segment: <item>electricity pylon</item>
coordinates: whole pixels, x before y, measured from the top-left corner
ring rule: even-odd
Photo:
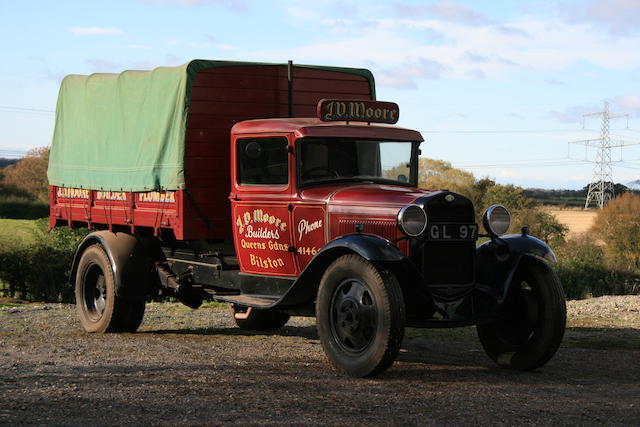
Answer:
[[[610,120],[617,118],[626,117],[628,125],[629,114],[611,113],[609,110],[609,105],[607,101],[604,102],[604,110],[600,112],[583,115],[583,128],[584,126],[584,120],[590,117],[594,117],[601,116],[601,138],[569,142],[573,144],[597,148],[596,160],[594,162],[594,167],[593,178],[589,185],[584,208],[587,209],[591,202],[594,201],[596,206],[602,209],[607,201],[614,198],[615,193],[612,174],[611,155],[611,149],[614,148],[639,144],[638,142],[633,142],[621,140],[612,141],[610,135]]]

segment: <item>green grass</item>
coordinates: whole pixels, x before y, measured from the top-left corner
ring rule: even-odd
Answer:
[[[18,247],[27,247],[36,243],[39,239],[42,233],[38,226],[37,220],[9,219],[0,218],[0,252],[8,251]],[[8,284],[0,279],[0,290],[8,288]]]
[[[7,219],[0,219],[0,250],[8,245],[15,246],[15,245],[28,246],[35,244],[39,239],[42,233],[38,226],[37,220]]]
[[[48,203],[39,201],[34,201],[21,196],[8,196],[0,193],[0,218],[29,219],[36,219],[49,215],[49,208]]]

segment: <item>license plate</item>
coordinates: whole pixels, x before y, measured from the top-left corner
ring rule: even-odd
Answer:
[[[428,224],[425,232],[429,240],[444,241],[473,241],[477,240],[478,228],[478,224],[458,224],[437,223],[433,224]]]

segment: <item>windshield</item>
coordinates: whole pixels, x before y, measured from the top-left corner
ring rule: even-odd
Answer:
[[[416,186],[411,182],[412,174],[411,160],[414,156],[414,144],[416,153],[418,143],[402,141],[385,141],[345,138],[304,138],[298,141],[298,156],[299,185],[303,186],[331,181],[368,181],[372,182]]]

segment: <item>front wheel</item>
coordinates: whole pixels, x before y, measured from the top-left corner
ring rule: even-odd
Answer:
[[[391,366],[398,354],[404,334],[405,310],[401,289],[394,275],[386,270],[377,267],[358,255],[350,254],[336,259],[327,269],[321,280],[316,303],[316,319],[318,332],[322,346],[331,364],[339,371],[355,377],[372,376],[381,373]]]
[[[484,350],[491,359],[501,366],[518,370],[532,370],[543,365],[556,353],[564,334],[566,322],[566,307],[564,293],[557,275],[545,262],[530,256],[525,256],[516,270],[510,289],[504,302],[498,310],[497,317],[494,322],[477,326],[477,332]]]
[[[140,325],[144,316],[145,300],[124,300],[116,296],[114,275],[109,258],[100,244],[94,244],[86,249],[82,254],[77,270],[75,285],[76,309],[81,325],[86,332],[134,332]]]

